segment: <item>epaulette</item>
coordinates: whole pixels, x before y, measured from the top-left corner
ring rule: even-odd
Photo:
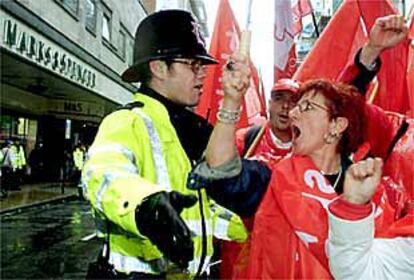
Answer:
[[[135,102],[128,103],[124,105],[118,107],[115,111],[127,109],[127,110],[131,110],[138,107],[139,108],[145,107],[143,106],[146,105],[142,102],[138,101],[133,101]]]

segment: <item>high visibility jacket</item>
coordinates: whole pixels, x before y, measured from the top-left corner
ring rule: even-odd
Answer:
[[[26,161],[25,154],[23,146],[19,146],[18,148],[16,147],[17,152],[16,155],[16,163],[17,169],[21,169],[26,165]]]
[[[212,200],[210,198],[210,212],[212,213],[213,219],[214,237],[222,240],[231,241],[242,243],[246,241],[248,237],[248,232],[242,220],[238,215],[231,211],[221,206]]]
[[[213,252],[213,246],[212,241],[214,232],[229,232],[233,233],[234,229],[223,222],[215,222],[212,218],[220,216],[214,214],[210,208],[210,203],[204,191],[197,192],[187,189],[186,184],[188,174],[191,169],[191,164],[178,138],[175,130],[170,121],[168,112],[163,104],[151,97],[140,94],[135,94],[135,101],[141,102],[143,106],[130,109],[121,109],[109,115],[103,120],[93,144],[88,152],[88,160],[83,171],[83,182],[85,195],[94,209],[96,217],[101,217],[102,230],[107,231],[105,219],[110,221],[109,231],[110,235],[110,262],[114,265],[116,270],[126,273],[136,271],[154,274],[159,274],[167,271],[167,262],[163,255],[149,239],[141,234],[137,228],[135,220],[135,210],[147,196],[162,191],[177,191],[183,194],[189,194],[196,195],[200,200],[193,207],[182,210],[181,216],[194,234],[194,258],[189,264],[188,271],[193,275],[199,271],[200,263],[202,263],[201,272],[207,268]]]
[[[84,163],[84,153],[80,148],[76,148],[74,152],[73,153],[73,158],[75,166],[77,170],[82,170]]]

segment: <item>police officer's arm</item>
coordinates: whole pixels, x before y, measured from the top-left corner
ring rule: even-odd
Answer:
[[[136,131],[145,131],[145,127],[141,122],[143,121],[128,110],[120,110],[111,114],[104,119],[99,129],[94,142],[88,153],[88,158],[83,171],[83,182],[86,187],[86,196],[96,210],[102,213],[105,217],[125,230],[136,235],[140,235],[135,222],[135,210],[145,198],[151,195],[165,190],[164,187],[153,183],[140,176],[140,166],[143,166],[143,160],[136,151],[141,151],[140,146],[143,147],[143,138],[146,135],[136,135]]]

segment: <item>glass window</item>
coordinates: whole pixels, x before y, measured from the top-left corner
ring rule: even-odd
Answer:
[[[133,63],[133,59],[134,45],[134,41],[132,40],[127,40],[129,41],[128,46],[128,55],[127,62],[130,67]]]
[[[28,133],[28,119],[24,118],[18,118],[17,127],[17,134],[20,135],[27,135]]]
[[[86,27],[90,30],[94,32],[96,31],[96,19],[97,17],[96,4],[95,0],[86,0]]]
[[[19,138],[21,139],[26,138],[29,133],[29,122],[30,120],[26,118],[8,115],[2,114],[0,117],[0,139],[4,140],[12,138]]]
[[[61,2],[64,7],[65,7],[71,12],[75,14],[79,13],[78,12],[78,6],[79,0],[59,0],[57,1]]]
[[[12,116],[2,114],[1,116],[0,114],[0,137],[5,140],[9,138],[13,135],[14,135],[15,125],[16,121],[15,118],[11,117]]]
[[[108,41],[110,41],[111,37],[111,32],[110,34],[111,26],[111,18],[109,14],[105,13],[104,13],[103,17],[102,26],[102,37]]]
[[[124,59],[126,58],[126,36],[125,32],[121,29],[120,31],[119,38],[119,49],[121,57]]]

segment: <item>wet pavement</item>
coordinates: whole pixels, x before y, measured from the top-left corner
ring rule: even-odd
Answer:
[[[7,212],[0,215],[0,235],[1,247],[0,251],[1,263],[0,279],[84,279],[88,263],[95,260],[98,253],[101,241],[95,239],[87,241],[80,240],[94,232],[94,225],[89,206],[87,202],[78,200],[76,196],[71,196],[64,201],[60,200],[14,211]]]
[[[8,197],[0,199],[0,214],[11,210],[43,203],[45,202],[52,201],[57,199],[61,199],[78,195],[78,189],[75,184],[54,182],[49,183],[27,184],[21,186],[21,189],[17,191],[8,191]]]

